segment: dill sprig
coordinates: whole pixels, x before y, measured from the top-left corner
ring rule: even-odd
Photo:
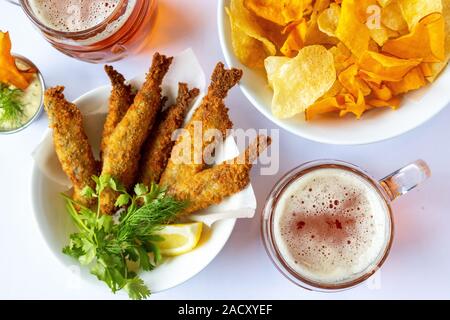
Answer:
[[[82,195],[88,198],[100,198],[103,191],[108,187],[120,193],[115,205],[122,210],[119,220],[116,224],[111,216],[103,215],[100,210],[99,201],[95,210],[84,207],[67,196],[63,195],[67,202],[66,207],[79,230],[80,231],[71,235],[69,245],[63,249],[64,253],[75,258],[83,265],[89,265],[92,274],[107,284],[114,293],[120,290],[125,290],[132,299],[142,299],[150,296],[150,291],[139,276],[133,271],[129,269],[129,262],[135,262],[140,270],[150,271],[162,260],[157,243],[163,239],[154,233],[159,230],[185,208],[187,204],[167,195],[164,189],[154,184],[149,188],[141,183],[135,186],[133,195],[129,194],[126,189],[110,176],[93,176],[96,185],[95,190],[89,187],[84,188]],[[153,260],[150,259],[149,254],[153,254]]]
[[[19,89],[13,89],[6,85],[0,82],[0,123],[8,122],[14,125],[20,125],[23,119],[24,115],[24,107],[20,99],[24,93]]]

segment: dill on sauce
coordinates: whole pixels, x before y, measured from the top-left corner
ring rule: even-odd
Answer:
[[[0,83],[0,123],[5,123],[9,122],[15,125],[20,125],[24,116],[24,107],[21,101],[23,93],[20,89],[15,89],[11,88],[7,85]]]

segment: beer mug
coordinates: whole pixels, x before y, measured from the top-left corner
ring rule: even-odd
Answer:
[[[67,55],[86,62],[97,63],[112,62],[123,58],[131,53],[136,52],[144,45],[153,27],[157,13],[157,0],[151,0],[26,0],[6,0],[20,6],[31,21],[40,31],[46,39],[50,43],[57,49]]]
[[[275,266],[289,279],[296,284],[306,289],[326,292],[343,290],[359,285],[375,273],[385,261],[389,253],[393,239],[394,227],[391,202],[416,187],[431,175],[429,167],[424,161],[419,160],[378,181],[357,166],[345,162],[330,160],[323,160],[306,163],[285,175],[274,188],[269,196],[262,214],[262,236],[266,250]]]

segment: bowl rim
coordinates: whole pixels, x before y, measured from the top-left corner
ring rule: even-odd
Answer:
[[[396,130],[382,137],[375,137],[362,139],[358,141],[353,141],[349,139],[344,139],[334,140],[330,134],[330,138],[309,133],[304,131],[300,131],[287,124],[284,120],[274,117],[270,111],[270,108],[263,107],[254,97],[247,86],[242,82],[238,85],[244,95],[251,104],[270,121],[278,126],[294,135],[311,141],[329,145],[354,146],[359,146],[372,144],[391,140],[410,132],[418,128],[436,116],[450,105],[450,100],[445,102],[442,100],[441,104],[436,112],[424,113],[424,116],[418,121],[411,125],[407,126],[406,130]],[[218,0],[217,9],[217,26],[219,35],[218,35],[223,56],[228,67],[233,67],[236,66],[232,63],[234,54],[226,35],[226,13],[224,9],[225,5],[231,0]]]

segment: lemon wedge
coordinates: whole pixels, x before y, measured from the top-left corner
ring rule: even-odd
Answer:
[[[197,245],[200,239],[202,233],[203,223],[190,223],[188,224],[179,224],[169,225],[165,226],[162,230],[158,231],[156,234],[164,238],[164,240],[158,243],[160,250],[162,255],[169,256],[177,256],[188,252],[194,249]]]

